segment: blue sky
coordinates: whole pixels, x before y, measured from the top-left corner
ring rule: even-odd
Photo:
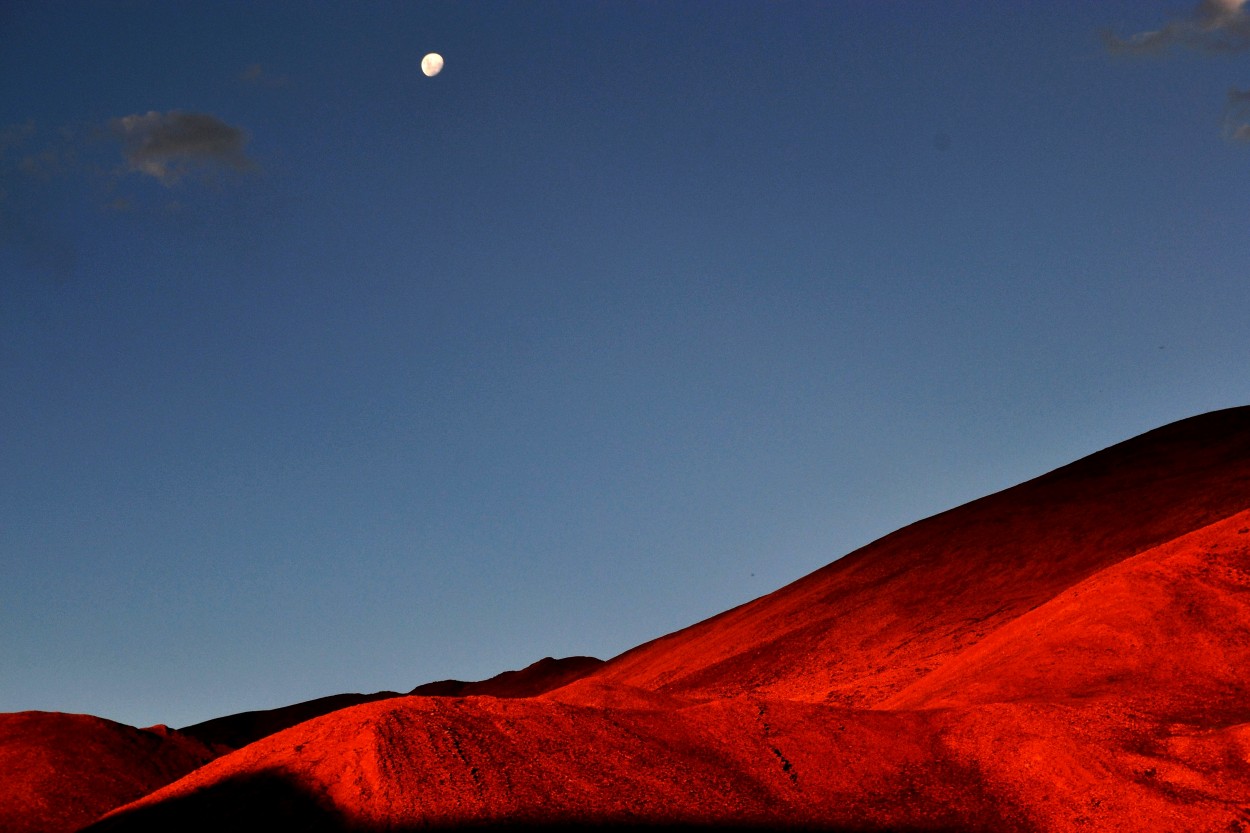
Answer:
[[[1170,420],[1249,401],[1250,21],[1238,3],[725,2],[4,4],[0,18],[0,708],[83,711],[138,725],[190,722],[342,691],[402,690],[437,678],[481,678],[550,655],[611,655],[777,588],[902,525],[1016,483]],[[444,72],[427,79],[418,66],[426,51],[445,55]]]

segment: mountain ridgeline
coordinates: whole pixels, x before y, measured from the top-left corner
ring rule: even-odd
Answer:
[[[1250,407],[1192,417],[1128,440],[1033,480],[910,525],[763,597],[602,662],[591,658],[549,659],[480,683],[438,682],[400,694],[344,695],[201,723],[178,732],[178,756],[190,749],[209,761],[177,764],[135,788],[147,794],[102,793],[90,807],[113,810],[86,829],[95,832],[292,829],[346,831],[482,828],[611,829],[640,825],[685,830],[797,827],[820,830],[1143,831],[1250,831]],[[28,785],[18,800],[12,783],[0,798],[0,820],[37,816],[40,784]],[[50,817],[40,831],[77,829]]]

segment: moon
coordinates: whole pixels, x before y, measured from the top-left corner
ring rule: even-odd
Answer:
[[[434,77],[443,69],[444,63],[443,57],[437,53],[429,53],[422,58],[421,65],[422,72],[428,77]]]

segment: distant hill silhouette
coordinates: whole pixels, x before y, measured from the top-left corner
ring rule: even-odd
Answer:
[[[596,671],[603,665],[605,661],[592,657],[577,656],[560,659],[546,657],[518,671],[506,671],[486,680],[477,682],[465,682],[457,680],[447,680],[429,683],[416,687],[409,694],[421,696],[464,696],[483,695],[512,698],[537,696],[582,678]]]
[[[591,659],[549,660],[475,684],[445,681],[399,696],[351,705],[267,734],[101,819],[90,831],[221,830],[404,831],[422,829],[621,829],[641,824],[681,830],[794,828],[835,831],[1250,831],[1250,407],[1186,419],[1107,449],[1033,480],[908,526],[762,598],[599,663]]]
[[[182,733],[195,738],[222,752],[238,749],[261,738],[311,719],[351,706],[399,696],[397,692],[384,691],[371,694],[350,693],[331,695],[273,709],[248,711],[216,718],[179,729]]]
[[[370,694],[337,694],[274,709],[250,711],[216,718],[183,728],[181,732],[216,748],[237,749],[261,738],[319,716],[355,705],[403,696],[397,692],[386,691]],[[445,680],[419,685],[410,694],[429,696],[461,696],[484,694],[500,697],[521,697],[534,696],[568,683],[597,669],[604,661],[590,657],[573,657],[561,659],[546,657],[520,670],[503,672],[484,681]]]

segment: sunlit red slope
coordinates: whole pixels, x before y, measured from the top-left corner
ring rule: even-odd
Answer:
[[[1011,622],[882,704],[888,708],[927,708],[1016,701],[1083,702],[1108,699],[1137,713],[1172,722],[1216,724],[1250,721],[1250,533],[1250,511],[1245,511],[1108,567]]]
[[[1019,486],[905,528],[775,593],[632,651],[567,685],[531,699],[401,697],[337,711],[264,738],[111,815],[95,831],[316,829],[400,831],[500,821],[800,825],[846,830],[1129,831],[1250,831],[1250,424],[1250,408],[1211,413],[1159,429]]]
[[[263,739],[202,769],[99,823],[92,833],[246,830],[404,831],[478,826],[484,823],[573,824],[678,824],[692,829],[733,825],[792,826],[841,831],[931,830],[972,831],[1229,831],[1250,820],[1250,726],[1159,725],[1104,703],[1016,703],[921,711],[856,710],[820,704],[737,697],[691,705],[669,702],[659,709],[561,704],[554,693],[545,699],[402,698],[352,707]]]
[[[86,715],[33,712],[0,715],[0,833],[54,833],[77,830],[112,809],[135,800],[189,772],[213,758],[300,723],[354,705],[403,696],[393,691],[370,694],[340,694],[269,710],[251,711],[217,718],[176,731],[160,727],[142,730]],[[500,697],[533,696],[575,680],[601,666],[603,661],[590,657],[546,658],[520,670],[504,672],[484,681],[445,680],[420,686],[415,691],[446,695],[489,694]]]
[[[951,724],[942,741],[954,760],[974,766],[996,794],[1022,810],[1033,826],[1043,830],[1103,829],[1161,831],[1250,829],[1250,511],[1245,511],[1108,567],[1005,626],[882,704],[889,709],[941,709]]]
[[[40,712],[0,713],[0,831],[7,833],[65,833],[77,830],[111,809],[140,797],[188,773],[214,757],[202,744],[161,727],[139,729],[88,715]]]
[[[594,708],[541,699],[451,698],[410,697],[363,705],[317,719],[261,740],[222,759],[100,823],[93,831],[321,829],[406,830],[497,822],[657,823],[693,825],[812,823],[837,829],[879,829],[903,819],[926,828],[993,831],[1016,829],[1012,809],[988,794],[976,772],[945,759],[931,713],[855,712],[821,705],[740,698],[664,710]]]
[[[597,680],[710,698],[745,693],[857,706],[878,705],[984,639],[1000,627],[1102,569],[1142,551],[1250,507],[1250,407],[1209,413],[1166,426],[1095,454],[1036,479],[903,528],[767,596],[625,653],[594,675]]]

